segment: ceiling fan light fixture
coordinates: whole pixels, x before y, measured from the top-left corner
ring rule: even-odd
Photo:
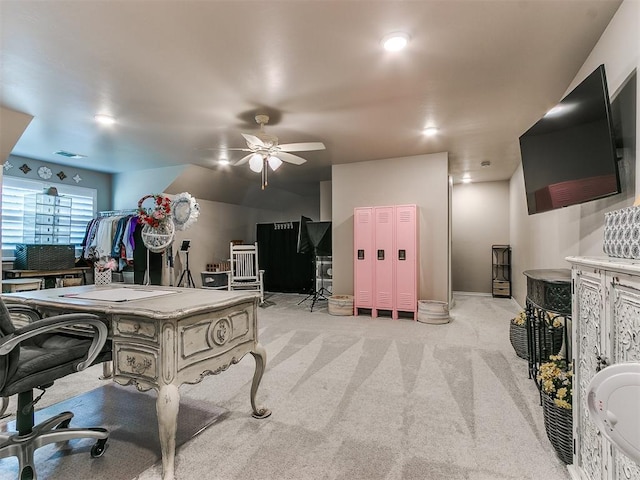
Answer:
[[[109,115],[105,114],[98,114],[94,115],[94,120],[98,123],[105,125],[112,125],[116,122],[115,118]]]
[[[275,171],[283,164],[282,160],[275,156],[271,155],[268,157],[268,161],[270,168],[274,171]]]
[[[393,32],[383,37],[382,42],[383,48],[388,51],[400,51],[406,47],[409,41],[409,35],[403,32]]]
[[[257,153],[253,155],[249,161],[249,165],[251,170],[257,173],[261,172],[263,168],[263,156]]]

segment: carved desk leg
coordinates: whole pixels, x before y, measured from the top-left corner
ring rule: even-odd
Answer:
[[[177,418],[178,414],[180,397],[178,386],[169,384],[170,385],[162,385],[159,390],[156,405],[163,466],[163,480],[174,480],[175,461],[175,439],[177,427]]]
[[[265,418],[271,415],[271,411],[262,407],[256,408],[255,397],[265,369],[266,363],[266,350],[258,343],[257,343],[254,351],[251,352],[255,359],[256,365],[251,388],[251,404],[253,411],[252,417],[257,418]]]
[[[113,361],[107,361],[102,363],[103,368],[103,372],[102,376],[99,377],[99,379],[104,380],[113,378]]]

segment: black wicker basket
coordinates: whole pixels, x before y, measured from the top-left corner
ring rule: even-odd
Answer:
[[[553,399],[546,394],[542,392],[544,424],[547,436],[558,455],[561,460],[567,465],[572,464],[573,454],[573,447],[572,410],[559,407],[554,403]]]
[[[535,343],[540,349],[541,358],[539,360],[543,362],[547,360],[552,355],[558,355],[562,347],[563,339],[563,332],[562,328],[550,328],[546,326],[542,326],[539,328],[545,328],[544,350],[542,347],[540,337],[540,330],[535,331],[536,336]],[[544,351],[546,351],[546,356],[544,355]]]
[[[510,322],[509,338],[517,356],[527,360],[529,359],[528,350],[528,335],[526,325],[519,325],[514,323],[513,318]],[[545,344],[547,355],[539,360],[546,361],[550,355],[557,355],[560,351],[562,347],[563,337],[561,328],[550,328],[545,333]],[[536,329],[536,338],[535,344],[540,346],[540,331]]]
[[[527,330],[525,324],[519,325],[513,322],[513,318],[510,323],[510,329],[509,336],[511,344],[513,347],[517,356],[526,360],[528,359],[528,353]]]

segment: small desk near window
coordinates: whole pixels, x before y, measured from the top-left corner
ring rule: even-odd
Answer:
[[[12,293],[22,291],[29,291],[38,290],[41,288],[42,278],[36,277],[31,278],[24,278],[6,279],[2,280],[2,293]]]
[[[50,270],[26,270],[12,269],[4,270],[4,277],[7,279],[32,278],[36,277],[45,278],[45,284],[50,284],[51,286],[55,286],[55,279],[67,277],[82,278],[84,284],[87,284],[86,273],[91,267],[75,267],[70,269]]]

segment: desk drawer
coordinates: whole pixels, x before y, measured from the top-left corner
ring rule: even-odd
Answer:
[[[188,322],[179,324],[177,333],[178,357],[178,371],[203,360],[221,356],[242,344],[250,343],[255,340],[256,321],[253,303],[249,303],[243,308],[234,308],[226,310],[214,315],[201,315],[194,317]]]
[[[147,382],[156,385],[159,377],[159,355],[158,350],[144,345],[132,343],[120,344],[115,343],[113,353],[114,373],[116,377],[125,377]]]
[[[156,343],[158,342],[158,322],[137,317],[132,317],[120,316],[118,317],[114,317],[113,324],[113,335],[115,336],[131,338],[136,338],[149,341]]]
[[[511,293],[509,287],[501,288],[494,287],[493,290],[493,295],[496,296],[511,296]]]

